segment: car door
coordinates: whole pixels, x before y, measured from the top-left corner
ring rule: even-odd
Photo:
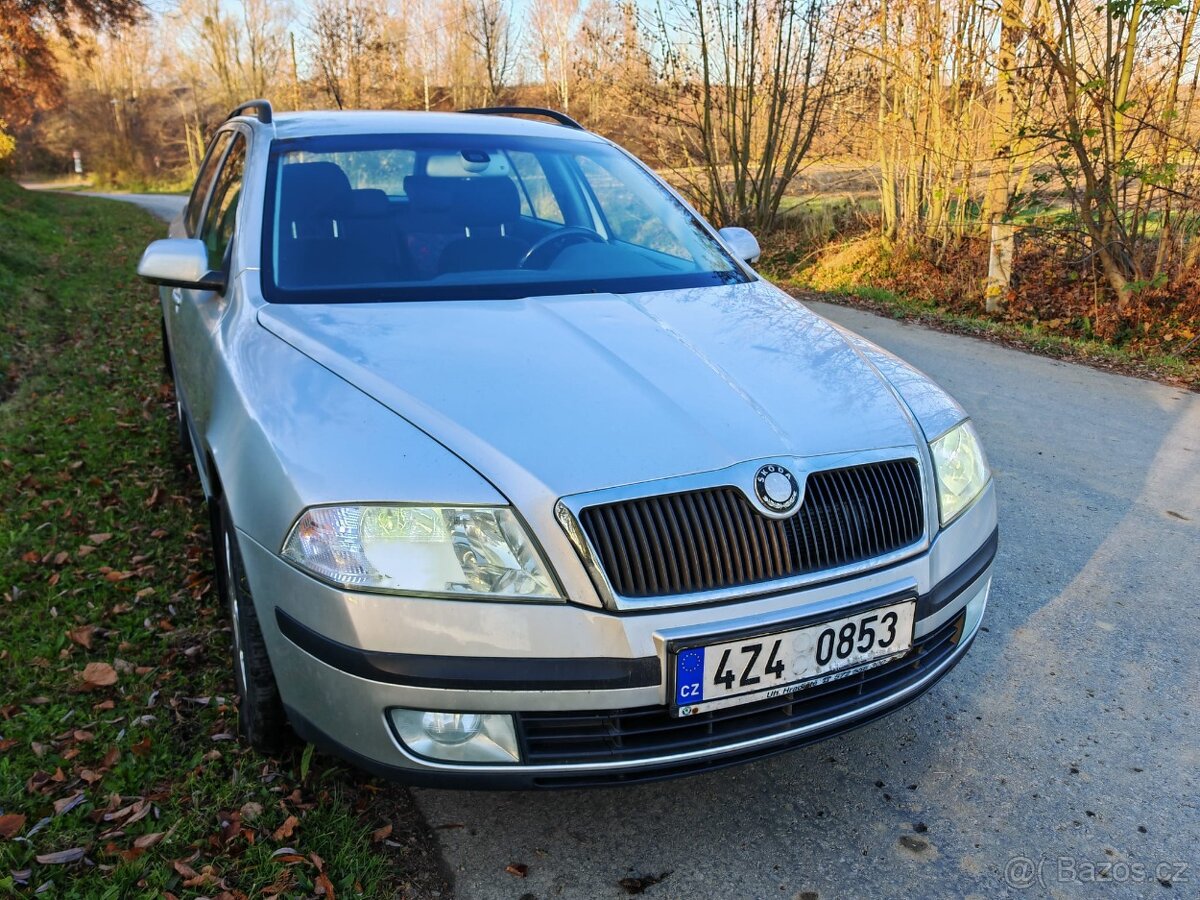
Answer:
[[[167,314],[173,321],[169,328],[175,360],[175,374],[195,436],[204,435],[211,411],[212,393],[215,377],[215,344],[217,328],[228,305],[227,294],[231,285],[224,291],[181,289],[174,293]],[[193,235],[206,245],[209,270],[225,271],[230,276],[234,271],[231,258],[234,228],[242,189],[246,156],[246,136],[234,130]]]

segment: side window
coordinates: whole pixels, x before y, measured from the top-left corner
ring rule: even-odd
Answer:
[[[575,160],[583,177],[591,189],[613,235],[616,239],[681,258],[691,258],[683,244],[667,228],[661,217],[651,208],[643,198],[637,195],[622,181],[593,159],[576,155]]]
[[[225,254],[233,234],[238,202],[242,188],[245,159],[245,140],[241,135],[237,135],[216,180],[200,236],[207,248],[210,269],[219,269],[223,265]]]
[[[186,234],[190,237],[196,236],[203,205],[218,169],[221,158],[232,136],[231,132],[226,131],[218,134],[211,143],[199,172],[190,197],[185,216],[185,224]]]
[[[508,154],[522,186],[522,213],[544,221],[565,224],[565,218],[551,188],[546,175],[536,156],[530,152],[515,151]]]

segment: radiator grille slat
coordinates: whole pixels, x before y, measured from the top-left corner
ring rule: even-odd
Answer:
[[[613,590],[624,597],[637,598],[678,595],[765,582],[838,567],[890,553],[919,540],[925,526],[918,467],[914,460],[902,459],[816,472],[807,477],[804,503],[788,520],[765,517],[737,488],[726,486],[630,500],[584,508],[579,518]]]

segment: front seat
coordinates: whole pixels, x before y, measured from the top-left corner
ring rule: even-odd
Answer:
[[[394,226],[386,208],[386,194],[382,211],[377,208],[380,204],[363,202],[377,198],[364,196],[357,198],[344,171],[335,164],[326,162],[284,164],[282,171],[277,278],[283,288],[308,288],[329,285],[395,280],[399,270]]]
[[[454,187],[455,201],[448,212],[461,234],[443,248],[438,261],[438,274],[496,269],[514,269],[530,246],[528,242],[514,235],[511,231],[520,218],[520,200],[516,185],[505,175],[457,179]]]

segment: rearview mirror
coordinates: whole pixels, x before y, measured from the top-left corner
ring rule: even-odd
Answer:
[[[720,235],[734,252],[738,256],[747,263],[752,264],[758,261],[761,255],[761,251],[758,241],[751,232],[744,228],[738,227],[726,227],[719,230]]]
[[[145,249],[137,268],[138,275],[151,283],[173,287],[220,291],[224,289],[226,281],[224,272],[209,270],[207,249],[202,240],[185,238],[168,238],[154,241]]]

